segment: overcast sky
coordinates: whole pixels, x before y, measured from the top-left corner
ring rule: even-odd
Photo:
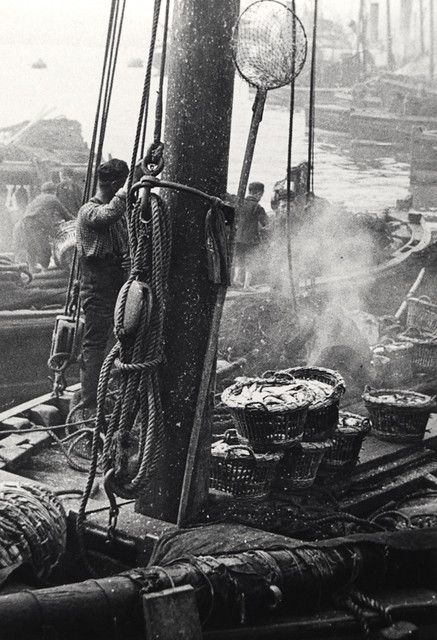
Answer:
[[[14,0],[0,0],[0,44],[23,43],[21,44],[33,43],[42,38],[46,44],[73,47],[82,43],[99,45],[104,33],[99,21],[103,21],[106,26],[111,0],[25,0],[21,2]],[[125,19],[125,34],[136,42],[142,37],[151,19],[153,0],[128,0]],[[351,17],[356,17],[358,0],[319,0],[320,11],[325,15],[339,18],[343,23]],[[297,0],[296,4],[299,10],[299,1],[311,5],[313,0]]]

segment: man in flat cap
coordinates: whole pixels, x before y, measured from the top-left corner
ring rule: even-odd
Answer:
[[[97,390],[100,371],[105,356],[105,352],[113,319],[114,308],[119,291],[126,279],[129,262],[129,249],[126,213],[126,184],[129,171],[127,164],[123,160],[113,159],[100,165],[98,169],[98,183],[96,195],[79,209],[77,221],[77,244],[81,267],[81,301],[85,321],[81,359],[81,406],[84,411],[92,414],[95,410],[97,402]]]

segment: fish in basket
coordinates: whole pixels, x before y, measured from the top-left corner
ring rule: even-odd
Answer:
[[[238,429],[244,437],[248,439],[255,452],[266,452],[289,446],[302,438],[308,409],[314,397],[305,383],[296,381],[289,374],[279,374],[266,377],[256,378],[241,377],[236,379],[235,383],[223,391],[221,398],[224,404],[229,407],[235,419]]]
[[[305,384],[310,391],[313,398],[309,407],[304,429],[303,441],[323,441],[330,438],[338,422],[340,400],[345,391],[345,383],[343,377],[336,371],[320,367],[294,367],[277,373],[277,375],[289,374],[298,383]]]
[[[407,390],[375,389],[367,387],[362,397],[369,414],[372,427],[372,434],[382,440],[399,443],[417,442],[423,439],[430,414],[436,410],[435,397]]]
[[[221,438],[212,444],[211,449],[210,488],[216,491],[238,497],[263,499],[269,495],[276,473],[277,466],[282,457],[281,453],[270,453],[258,454],[254,452],[245,439],[241,438],[235,429],[229,429]]]

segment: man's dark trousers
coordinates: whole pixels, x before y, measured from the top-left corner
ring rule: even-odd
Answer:
[[[89,258],[81,258],[82,273],[81,288],[81,302],[85,320],[81,359],[81,370],[82,406],[89,408],[97,407],[97,389],[100,372],[104,359],[109,336],[113,321],[114,309],[119,291],[126,279],[126,273],[119,262],[112,260]]]

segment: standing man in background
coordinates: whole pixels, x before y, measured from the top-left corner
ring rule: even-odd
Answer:
[[[126,215],[126,184],[129,171],[127,164],[123,160],[113,159],[100,165],[98,169],[98,183],[96,195],[80,208],[77,219],[77,244],[81,265],[81,303],[85,318],[81,360],[81,406],[86,419],[85,411],[91,415],[96,411],[98,381],[112,324],[115,305],[119,291],[126,279],[129,265],[129,247]]]
[[[76,217],[79,210],[82,204],[82,196],[83,198],[82,189],[74,181],[74,173],[71,168],[67,167],[61,168],[60,176],[61,180],[57,187],[56,194],[59,200],[66,209],[70,212],[73,217]]]
[[[236,234],[236,263],[234,279],[234,284],[239,285],[243,285],[243,289],[249,289],[253,273],[252,265],[260,258],[258,251],[261,240],[261,230],[268,226],[268,217],[264,209],[259,203],[264,193],[264,184],[260,182],[251,182],[248,188],[249,194],[245,199],[239,213],[238,221],[238,226]]]

